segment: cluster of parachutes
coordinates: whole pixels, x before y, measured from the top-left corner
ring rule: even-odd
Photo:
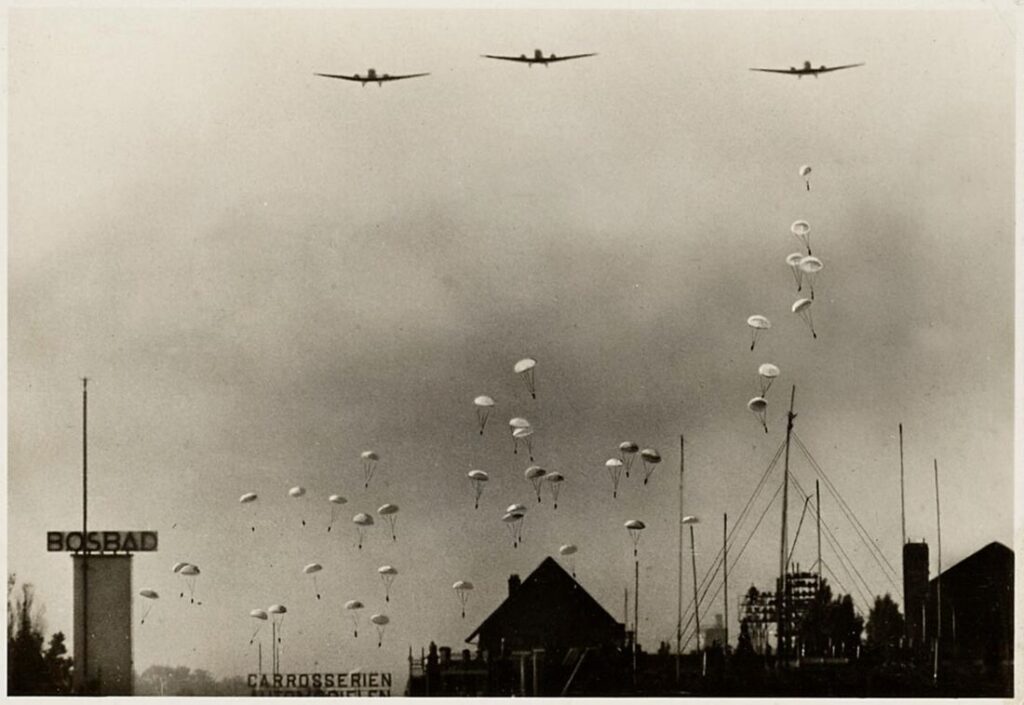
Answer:
[[[633,441],[624,441],[618,445],[619,457],[608,458],[605,462],[605,466],[612,484],[613,498],[616,498],[621,477],[623,472],[628,479],[637,454],[640,456],[643,468],[643,484],[647,485],[657,465],[661,463],[660,453],[655,448],[646,448],[642,449]]]

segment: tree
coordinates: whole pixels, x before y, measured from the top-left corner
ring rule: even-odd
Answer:
[[[821,580],[821,587],[811,605],[801,620],[797,630],[806,656],[856,656],[861,642],[861,634],[863,630],[863,619],[856,614],[852,599],[848,594],[833,600],[831,589],[826,580]]]
[[[872,655],[884,660],[888,660],[895,655],[899,648],[904,634],[904,618],[888,593],[881,597],[876,596],[873,606],[869,613],[866,630],[867,637],[866,648]]]
[[[58,631],[52,635],[48,646],[43,656],[50,682],[53,687],[51,694],[60,695],[69,695],[72,691],[72,680],[71,673],[72,659],[65,656],[67,649],[65,645],[65,635]]]
[[[43,654],[44,637],[38,625],[38,615],[34,610],[34,591],[31,584],[21,584],[20,596],[14,589],[14,576],[9,574],[8,581],[8,695],[42,695],[52,693],[47,688],[48,676]],[[15,595],[13,603],[10,596],[13,591]]]

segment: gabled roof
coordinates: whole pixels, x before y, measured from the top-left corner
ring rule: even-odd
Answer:
[[[567,604],[573,603],[578,609],[587,613],[589,620],[600,622],[606,621],[610,627],[618,624],[612,616],[552,557],[548,556],[541,563],[473,632],[465,641],[470,642],[490,627],[513,620],[524,611],[539,603],[556,604],[560,602]]]
[[[1010,575],[1012,579],[1014,555],[1013,550],[999,542],[992,542],[945,570],[941,575],[943,586],[949,581],[956,581],[962,578],[970,578],[986,567],[1009,566]],[[929,581],[930,585],[935,583],[937,576]]]

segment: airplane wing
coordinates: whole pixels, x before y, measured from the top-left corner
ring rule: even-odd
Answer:
[[[798,73],[798,71],[791,69],[778,69],[756,68],[750,68],[751,71],[770,72],[790,75]]]
[[[554,62],[587,57],[598,55],[595,53],[587,53],[583,54],[562,56],[558,56],[551,58],[544,59],[545,62]]]
[[[485,58],[490,58],[495,59],[512,61],[526,63],[533,63],[535,59],[522,56],[515,57],[515,56],[486,55],[481,55]]]
[[[373,80],[380,81],[389,81],[405,79],[418,77],[430,75],[429,73],[418,73],[414,74],[405,75],[387,76],[379,76]]]
[[[845,65],[841,66],[821,68],[816,70],[816,72],[821,73],[828,72],[850,68],[857,67],[866,65],[864,63],[856,63],[858,64]]]
[[[324,77],[347,80],[352,81],[356,81],[361,82],[367,80],[367,79],[360,77],[344,75],[339,75],[319,73],[314,73],[314,75]]]

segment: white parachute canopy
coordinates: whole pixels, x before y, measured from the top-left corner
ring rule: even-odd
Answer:
[[[513,540],[513,545],[515,549],[522,540],[522,526],[525,515],[523,511],[508,511],[503,515],[502,520],[507,526],[510,534]]]
[[[322,570],[322,565],[318,563],[313,563],[306,565],[303,569],[303,573],[312,576],[314,589],[317,600],[321,599],[317,584],[316,574]]]
[[[799,252],[795,252],[787,255],[785,262],[789,266],[797,287],[798,294],[802,289],[802,284],[803,274],[799,266],[801,261],[804,257],[803,253]]]
[[[300,498],[306,495],[306,489],[301,486],[295,486],[290,489],[288,493],[290,497],[295,498]],[[307,525],[304,518],[300,517],[301,523],[303,527]]]
[[[385,565],[378,568],[378,573],[381,577],[383,583],[385,587],[386,602],[390,602],[390,590],[393,582],[398,573],[397,569],[390,565]]]
[[[189,563],[183,562],[176,562],[172,567],[172,572],[177,574]]]
[[[634,546],[634,556],[637,556],[638,550],[638,543],[641,533],[646,527],[643,521],[634,519],[633,520],[629,520],[624,523],[625,528],[628,530]]]
[[[358,539],[358,546],[361,550],[365,537],[365,533],[369,527],[374,526],[374,521],[371,515],[364,513],[357,513],[352,520],[357,527]]]
[[[527,480],[531,482],[536,494],[538,503],[541,503],[541,491],[542,483],[547,473],[545,469],[536,465],[534,465],[527,468],[524,473]]]
[[[747,404],[749,410],[757,417],[764,429],[765,433],[768,433],[766,422],[766,417],[767,401],[762,397],[758,396],[749,400]]]
[[[636,456],[640,449],[638,444],[632,441],[623,441],[618,446],[620,457],[624,465],[626,477],[629,477],[630,470]]]
[[[644,485],[648,484],[649,479],[657,465],[661,463],[662,458],[657,450],[652,448],[647,448],[640,451],[640,455],[643,463],[645,473],[644,478]]]
[[[154,590],[150,589],[143,589],[139,591],[139,595],[142,597],[152,601],[158,599],[159,597],[158,593]],[[154,604],[149,604],[141,619],[141,624],[144,624],[146,618],[150,612]]]
[[[343,496],[339,494],[333,494],[328,497],[329,502],[331,505],[331,517],[330,522],[327,528],[327,532],[330,532],[334,523],[335,523],[340,506],[347,503],[347,499]]]
[[[201,572],[198,566],[190,563],[186,563],[175,572],[184,577],[189,594],[191,604],[195,603],[195,597],[196,581]],[[179,597],[184,597],[184,592],[180,593]]]
[[[245,505],[252,505],[252,508],[248,510],[252,513],[252,519],[254,523],[251,526],[251,532],[255,531],[255,503],[258,498],[257,493],[253,492],[242,494],[239,500],[240,504]]]
[[[558,499],[561,487],[565,480],[564,476],[560,473],[556,471],[552,471],[546,475],[545,479],[551,491],[553,500],[553,508],[558,509]]]
[[[814,329],[813,321],[811,311],[812,300],[807,298],[803,298],[796,301],[792,306],[792,312],[800,316],[812,333],[812,336],[816,339],[816,333]]]
[[[812,254],[810,244],[810,226],[808,222],[803,220],[796,220],[791,226],[791,231],[806,248],[808,256]]]
[[[816,257],[809,256],[801,258],[798,266],[802,276],[802,280],[807,282],[810,290],[810,298],[813,300],[815,296],[814,284],[818,274],[824,267],[822,261]]]
[[[799,170],[799,175],[805,179],[806,189],[807,191],[811,191],[808,176],[812,171],[812,167],[809,165],[802,165]]]
[[[344,609],[350,613],[354,627],[354,637],[358,638],[359,610],[363,610],[364,606],[362,602],[358,600],[349,600],[344,605]]]
[[[479,501],[482,495],[485,484],[489,481],[489,475],[483,470],[475,469],[468,472],[467,475],[473,488],[475,496],[475,509],[479,508]]]
[[[361,453],[361,459],[364,476],[364,488],[368,488],[368,486],[376,469],[379,459],[379,455],[374,450],[368,450]]]
[[[269,617],[267,611],[262,609],[254,609],[249,611],[249,617],[260,620],[260,621],[250,638],[249,644],[252,645],[259,633],[263,625],[263,622],[267,621]]]
[[[682,524],[687,525],[699,524],[700,522],[699,518],[695,516],[689,515],[688,516],[684,516],[681,522]]]
[[[780,372],[779,368],[775,365],[771,363],[764,363],[758,367],[760,396],[764,397],[774,381],[779,376]]]
[[[559,547],[559,554],[564,557],[567,557],[569,560],[571,571],[574,578],[576,577],[575,555],[578,553],[578,547],[574,544],[566,544]]]
[[[750,350],[753,351],[757,341],[762,331],[770,329],[771,325],[769,319],[762,315],[753,315],[747,318],[747,324],[751,331],[751,343]]]
[[[623,467],[623,461],[617,458],[611,458],[605,461],[606,468],[608,471],[613,487],[613,498],[617,497],[617,491]]]
[[[398,505],[387,503],[378,508],[378,514],[387,521],[390,528],[393,541],[396,541],[395,524],[399,510]]]
[[[481,395],[474,398],[474,404],[476,411],[477,420],[479,427],[479,434],[483,435],[485,426],[491,411],[495,404],[494,399],[489,396]]]
[[[465,618],[465,608],[468,598],[469,593],[474,589],[473,583],[469,581],[459,580],[454,583],[452,587],[461,603],[462,611],[462,617]]]
[[[536,399],[534,370],[537,363],[533,358],[524,358],[515,363],[513,368],[514,372],[522,377],[527,388],[530,393],[532,398]]]
[[[514,454],[517,454],[518,448],[518,444],[521,443],[526,447],[530,460],[533,461],[532,446],[532,438],[534,431],[531,426],[526,428],[517,428],[512,432]]]

